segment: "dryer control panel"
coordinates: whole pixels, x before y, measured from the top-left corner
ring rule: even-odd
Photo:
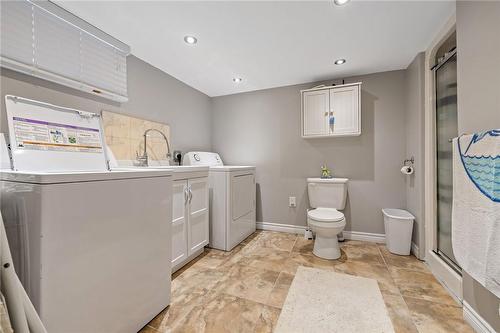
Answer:
[[[183,165],[209,166],[222,166],[224,165],[218,153],[208,152],[189,152],[184,155],[183,161]]]

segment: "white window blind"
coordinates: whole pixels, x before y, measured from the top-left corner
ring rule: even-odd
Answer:
[[[127,83],[126,58],[116,49],[102,42],[93,36],[88,34],[82,34],[81,39],[81,54],[82,76],[82,80],[106,90],[113,90],[121,94],[126,94],[127,90]]]
[[[32,26],[33,16],[33,12],[31,4],[27,2],[10,1],[0,2],[1,17],[0,18],[0,47],[1,56],[17,61],[23,64],[29,65],[33,65],[33,30]]]
[[[129,47],[54,4],[48,1],[23,1],[1,1],[0,6],[1,13],[0,60],[1,66],[45,79],[91,93],[122,102],[127,100],[127,81],[126,58],[130,51]]]

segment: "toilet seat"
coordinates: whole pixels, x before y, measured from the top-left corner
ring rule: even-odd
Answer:
[[[313,254],[324,259],[337,259],[341,257],[341,251],[338,242],[338,234],[342,232],[346,225],[346,220],[343,213],[333,208],[324,208],[320,207],[315,209],[308,211],[308,217],[307,219],[308,225],[315,235],[315,238],[313,250]]]
[[[344,214],[336,209],[332,208],[326,208],[318,207],[320,208],[313,209],[308,211],[308,218],[309,218],[314,221],[321,222],[331,223],[332,222],[340,222],[344,220]]]

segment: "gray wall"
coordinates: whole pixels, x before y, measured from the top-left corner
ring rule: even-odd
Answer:
[[[500,49],[500,2],[457,1],[457,39],[458,107],[458,121],[459,133],[470,133],[495,128],[500,128],[500,65],[499,61]],[[463,283],[463,297],[495,330],[500,332],[499,299],[466,274],[464,274]]]
[[[419,247],[418,257],[424,258],[425,244],[424,237],[425,233],[424,208],[424,132],[425,88],[425,72],[424,68],[425,58],[424,52],[418,54],[406,70],[406,77],[405,93],[406,101],[406,117],[405,121],[406,137],[406,155],[409,159],[412,155],[415,160],[414,168],[415,170],[414,174],[406,177],[406,207],[415,217],[413,237],[412,241]]]
[[[211,146],[210,120],[211,122],[210,97],[192,88],[154,67],[133,56],[129,56],[127,59],[129,102],[120,104],[87,94],[79,91],[4,69],[0,71],[1,97],[0,110],[1,132],[7,131],[4,97],[7,94],[11,94],[92,112],[99,112],[104,109],[110,111],[118,112],[146,119],[171,124],[171,139],[173,148],[185,151],[192,150],[210,150]]]
[[[458,91],[458,117],[459,133],[470,133],[493,128],[500,128],[500,35],[500,2],[492,1],[457,1],[457,49],[458,55],[457,59]]]
[[[304,140],[300,136],[300,97],[299,90],[312,87],[312,83],[220,97],[212,99],[131,55],[128,59],[128,73],[129,103],[118,104],[71,89],[7,70],[1,69],[0,132],[7,129],[3,99],[5,94],[12,94],[88,111],[99,112],[104,109],[171,124],[173,147],[184,150],[218,150],[228,164],[251,164],[257,166],[258,193],[258,221],[305,225],[307,208],[306,177],[318,176],[320,165],[327,163],[335,176],[350,178],[348,204],[345,211],[348,221],[347,230],[383,233],[383,221],[380,209],[386,207],[407,207],[417,218],[413,242],[422,243],[418,235],[423,225],[422,181],[423,159],[422,113],[423,57],[419,54],[406,71],[395,71],[350,78],[346,82],[362,81],[362,133],[361,137]],[[500,50],[500,2],[470,2],[458,1],[457,6],[458,79],[459,132],[469,133],[490,128],[500,128],[500,67],[497,60]],[[500,319],[498,315],[499,300],[465,273],[463,283],[464,297],[496,330],[500,332]],[[416,158],[416,174],[410,178],[399,174],[402,160],[412,155]],[[288,196],[297,196],[297,208],[288,208]]]
[[[213,118],[212,127],[213,147],[228,164],[248,164],[257,166],[258,200],[257,215],[258,221],[305,226],[306,222],[306,210],[308,203],[306,192],[306,178],[320,175],[320,166],[326,162],[336,177],[346,177],[350,179],[348,190],[348,203],[345,211],[347,219],[346,230],[374,233],[384,233],[381,209],[385,207],[404,208],[406,204],[405,196],[405,177],[399,171],[406,154],[405,129],[405,71],[391,71],[346,79],[346,83],[362,81],[362,135],[358,137],[313,139],[303,139],[300,135],[300,108],[301,102],[299,90],[314,87],[317,83],[297,85],[213,98]],[[288,208],[288,196],[297,196],[297,208]]]

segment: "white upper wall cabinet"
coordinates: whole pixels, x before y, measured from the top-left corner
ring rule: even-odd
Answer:
[[[310,89],[301,91],[302,101],[302,110],[301,114],[302,122],[302,137],[307,138],[345,136],[359,136],[361,133],[361,83],[355,83],[336,86],[332,86]]]
[[[328,114],[330,107],[330,102],[329,90],[321,90],[317,91],[305,91],[302,96],[303,100],[303,136],[312,136],[325,135],[328,131]]]

